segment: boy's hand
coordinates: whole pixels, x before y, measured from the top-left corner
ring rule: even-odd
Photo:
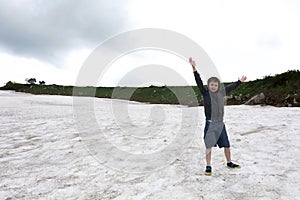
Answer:
[[[194,67],[196,66],[196,64],[194,60],[193,60],[191,56],[189,59],[190,64]]]
[[[247,77],[246,76],[242,76],[242,77],[238,79],[242,82],[246,81]]]
[[[189,58],[189,63],[192,65],[193,71],[196,71],[196,64],[194,60],[193,61],[192,57]]]

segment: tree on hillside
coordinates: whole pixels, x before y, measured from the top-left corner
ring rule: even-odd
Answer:
[[[14,87],[13,88],[14,84],[12,81],[8,81],[4,87],[4,88],[9,89],[13,89]]]
[[[26,82],[29,84],[35,84],[36,83],[36,79],[34,78],[28,78],[30,79],[26,79]]]
[[[39,81],[40,86],[41,85],[45,85],[45,81]]]

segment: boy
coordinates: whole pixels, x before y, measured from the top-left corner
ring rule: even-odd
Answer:
[[[206,118],[206,122],[204,132],[204,141],[206,148],[206,164],[205,174],[210,176],[212,172],[211,161],[211,148],[218,145],[220,148],[224,147],[224,151],[227,162],[227,167],[232,168],[240,168],[240,166],[236,164],[231,161],[230,145],[227,134],[225,126],[223,122],[224,110],[224,97],[230,92],[237,87],[248,78],[246,76],[242,76],[238,81],[231,84],[224,88],[220,88],[220,81],[218,78],[214,77],[209,78],[207,83],[208,89],[205,88],[199,74],[196,69],[196,65],[195,61],[191,58],[189,58],[189,61],[192,66],[196,82],[199,89],[203,97],[205,114]]]

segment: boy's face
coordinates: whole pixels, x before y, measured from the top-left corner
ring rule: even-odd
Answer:
[[[212,92],[217,92],[219,87],[219,86],[218,82],[214,81],[211,81],[208,86],[208,89]]]

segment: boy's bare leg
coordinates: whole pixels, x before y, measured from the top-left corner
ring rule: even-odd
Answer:
[[[211,166],[211,153],[212,149],[211,148],[207,148],[206,151],[206,160],[207,166]]]
[[[225,158],[226,156],[227,163],[230,163],[231,161],[231,155],[230,148],[224,148]]]

